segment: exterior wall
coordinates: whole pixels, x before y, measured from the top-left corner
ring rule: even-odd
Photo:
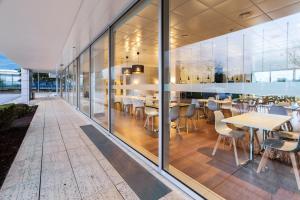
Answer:
[[[29,69],[21,68],[21,96],[20,101],[21,103],[25,103],[27,104],[29,103],[30,93],[30,80],[29,82],[30,71]]]

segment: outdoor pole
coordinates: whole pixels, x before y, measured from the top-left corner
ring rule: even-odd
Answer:
[[[39,82],[39,71],[37,75],[38,79],[38,89],[37,87],[38,90],[38,94],[39,92],[40,87]]]

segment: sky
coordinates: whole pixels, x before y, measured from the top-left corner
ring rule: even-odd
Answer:
[[[0,69],[8,69],[12,70],[16,69],[20,69],[20,65],[17,64],[5,56],[1,54],[0,55]]]

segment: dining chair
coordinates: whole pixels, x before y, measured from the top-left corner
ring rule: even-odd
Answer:
[[[268,154],[269,154],[271,150],[275,150],[288,153],[290,157],[294,173],[296,180],[298,190],[300,190],[300,182],[298,166],[297,161],[298,153],[300,150],[300,144],[299,135],[297,139],[298,140],[290,141],[279,139],[273,139],[275,138],[270,139],[266,139],[263,144],[265,148],[265,150],[260,161],[259,165],[257,169],[257,173],[260,173],[263,167],[264,168],[267,164],[268,158]]]
[[[197,128],[194,117],[196,112],[196,105],[194,104],[190,104],[188,107],[184,116],[185,120],[185,125],[187,132],[188,135],[189,131],[189,121],[193,123],[191,124],[193,124],[195,129],[197,129]]]
[[[222,139],[229,138],[231,141],[233,145],[235,161],[237,166],[239,165],[239,161],[237,151],[237,144],[238,140],[240,140],[245,155],[247,155],[246,152],[244,141],[245,134],[244,131],[234,130],[228,127],[226,123],[222,122],[222,121],[224,118],[224,116],[222,112],[220,111],[214,111],[215,119],[215,129],[218,134],[218,138],[213,150],[212,155],[213,156],[214,156]]]
[[[257,113],[257,101],[252,99],[250,99],[248,103],[249,111],[256,111]]]
[[[228,103],[223,103],[221,106],[222,109],[226,110],[230,110],[232,107],[232,102],[228,100],[230,99],[229,98],[225,98],[227,99],[224,99],[224,101],[229,101]]]
[[[128,113],[131,114],[132,102],[132,100],[131,99],[127,97],[123,97],[122,99],[122,103],[123,111]]]
[[[194,104],[195,105],[196,115],[197,119],[202,118],[206,117],[205,116],[205,107],[204,102],[200,102],[196,99],[192,99],[191,104]]]
[[[276,105],[272,105],[269,110],[269,114],[283,115],[286,116],[288,115],[288,113],[287,109],[283,106]],[[287,131],[293,131],[293,127],[290,121],[286,122],[283,126],[280,127],[284,130]]]
[[[214,120],[214,116],[213,112],[218,110],[218,106],[216,102],[213,100],[208,100],[207,106],[208,110],[207,108],[207,114],[208,120],[209,122],[213,122]]]
[[[139,115],[137,114],[142,114],[142,118],[144,118],[144,107],[145,109],[144,101],[139,99],[136,99],[132,100],[132,103],[135,116],[136,117]]]
[[[158,109],[149,107],[146,106],[145,109],[146,118],[144,126],[145,128],[149,126],[150,122],[151,119],[152,129],[150,130],[154,131],[154,119],[157,115],[158,117]]]
[[[169,118],[170,124],[173,123],[176,125],[174,126],[171,125],[171,127],[175,128],[176,130],[176,134],[180,134],[180,129],[179,125],[180,119],[180,108],[178,105],[171,107],[169,111]]]

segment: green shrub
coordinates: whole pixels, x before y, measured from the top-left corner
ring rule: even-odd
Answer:
[[[30,107],[26,104],[15,104],[14,111],[15,114],[17,118],[20,118],[24,116],[29,112],[30,112]]]
[[[26,115],[35,111],[37,107],[38,106],[29,106],[26,104],[3,104],[5,105],[0,105],[0,130],[4,129],[9,128],[10,124],[16,119],[20,118]]]
[[[0,129],[4,129],[4,128],[9,126],[16,117],[17,116],[15,112],[14,113],[15,104],[3,104],[5,105],[0,105]]]

